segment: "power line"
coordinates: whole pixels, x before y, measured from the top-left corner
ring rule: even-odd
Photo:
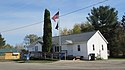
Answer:
[[[74,13],[80,11],[94,6],[105,2],[109,0],[105,0],[100,2],[99,2],[85,7],[83,8],[78,9],[74,11],[70,12],[60,16],[61,17]]]
[[[12,31],[17,30],[28,27],[39,24],[40,24],[44,21],[40,21],[42,22],[39,22],[27,25],[19,27],[13,29],[9,29],[7,30],[1,31],[1,33],[5,32],[9,32]]]
[[[74,11],[72,11],[68,13],[61,15],[60,17],[66,16],[73,13],[86,9],[94,6],[105,2],[109,0],[103,0],[105,1],[101,1],[97,3],[87,6],[83,8],[78,9]],[[38,24],[42,23],[43,22],[45,21],[40,21],[42,22],[39,22],[27,25],[19,27],[13,29],[9,29],[7,30],[1,31],[1,33],[8,32],[21,29],[32,26]]]

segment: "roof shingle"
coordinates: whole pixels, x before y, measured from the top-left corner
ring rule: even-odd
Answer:
[[[69,35],[61,36],[61,43],[63,44],[67,41],[65,40],[69,40],[73,42],[73,43],[84,42],[89,40],[96,32],[97,31],[91,31],[93,32],[88,32],[84,33],[76,34]],[[58,44],[58,42],[59,38],[58,40],[59,36],[55,36],[57,37],[53,37],[52,40],[53,44]]]

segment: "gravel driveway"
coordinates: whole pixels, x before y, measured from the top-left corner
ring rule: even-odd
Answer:
[[[23,63],[7,62],[0,62],[0,70],[125,70],[125,60],[108,60],[92,61],[74,61],[70,60],[64,61],[60,60],[62,61],[59,61],[51,63]]]

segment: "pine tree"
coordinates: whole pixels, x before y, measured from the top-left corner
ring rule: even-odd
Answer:
[[[123,28],[124,27],[125,29],[125,15],[124,14],[121,21],[122,21]]]
[[[50,17],[50,13],[49,10],[45,9],[44,18],[44,29],[43,40],[43,44],[42,51],[45,52],[51,52],[52,42],[52,29]]]
[[[108,41],[109,42],[108,47],[109,51],[110,49],[110,54],[112,57],[113,53],[112,52],[114,51],[112,46],[114,46],[114,44],[112,43],[114,43],[113,39],[115,36],[115,29],[118,27],[116,27],[118,24],[118,15],[117,17],[118,11],[114,9],[116,8],[110,8],[110,6],[101,6],[97,8],[94,7],[91,11],[91,14],[87,14],[89,15],[89,17],[87,17],[88,21],[93,25],[95,30],[100,30],[101,32]]]
[[[2,49],[4,47],[5,43],[4,37],[3,39],[1,33],[0,35],[0,49]]]
[[[114,29],[114,28],[118,23],[118,15],[117,17],[118,11],[115,10],[115,8],[110,8],[110,6],[101,6],[98,8],[93,7],[92,11],[91,9],[91,14],[89,13],[88,15],[90,16],[88,17],[87,18],[90,23],[92,23],[93,27],[94,25],[95,30],[100,30],[102,32],[109,31],[113,29]]]

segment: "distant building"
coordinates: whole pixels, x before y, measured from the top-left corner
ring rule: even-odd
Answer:
[[[107,41],[100,32],[101,31],[94,31],[92,32],[88,32],[84,33],[76,34],[61,36],[61,47],[59,47],[58,42],[59,44],[58,36],[53,37],[52,40],[53,52],[57,52],[61,51],[62,52],[66,52],[67,54],[67,56],[76,56],[83,57],[83,59],[87,59],[88,60],[96,58],[94,57],[104,59],[108,59],[108,53],[107,46],[108,42]],[[42,52],[42,40],[40,40],[31,45],[26,48],[30,51],[34,51],[38,52],[38,51]]]
[[[37,41],[32,44],[28,46],[27,45],[27,50],[31,52],[32,51],[39,52],[37,51],[42,52],[42,44],[44,43],[40,42],[43,40],[39,40]]]
[[[6,48],[4,49],[0,49],[0,59],[20,59],[20,54],[16,49],[12,48]]]

